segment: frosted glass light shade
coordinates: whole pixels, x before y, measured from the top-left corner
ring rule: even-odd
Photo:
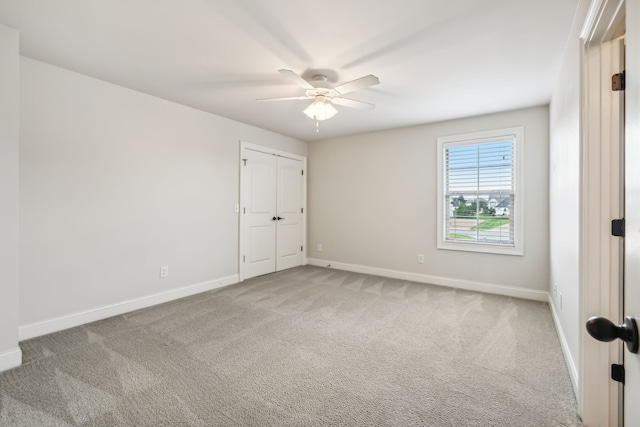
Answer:
[[[338,111],[334,108],[332,104],[323,98],[317,97],[311,105],[304,110],[304,114],[310,118],[319,121],[325,120],[330,118],[334,116]]]

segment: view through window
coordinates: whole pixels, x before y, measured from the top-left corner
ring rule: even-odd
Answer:
[[[439,138],[441,181],[441,247],[452,249],[492,251],[491,247],[505,248],[516,251],[520,221],[518,198],[522,196],[517,190],[518,172],[516,164],[518,133],[522,133],[521,128],[516,128],[520,132],[510,132],[495,131],[495,135],[470,134],[457,137]]]

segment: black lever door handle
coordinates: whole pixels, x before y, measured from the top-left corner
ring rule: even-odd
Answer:
[[[588,319],[586,326],[587,330],[591,336],[597,340],[605,342],[609,342],[619,338],[625,342],[629,351],[633,353],[638,353],[640,342],[637,324],[634,318],[626,316],[623,325],[616,325],[608,319],[601,317],[595,316]]]
[[[272,219],[272,221],[276,221],[278,219],[274,216]]]
[[[278,215],[277,220],[283,220],[286,218],[280,217]]]

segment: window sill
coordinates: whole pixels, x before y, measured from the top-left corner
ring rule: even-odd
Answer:
[[[517,245],[513,247],[508,247],[497,245],[473,243],[454,242],[439,242],[437,246],[438,249],[482,253],[518,256],[524,256],[524,252],[522,248]]]

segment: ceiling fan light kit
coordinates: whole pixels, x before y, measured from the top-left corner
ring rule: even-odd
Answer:
[[[336,115],[338,111],[332,104],[336,104],[347,107],[361,110],[374,108],[373,104],[341,97],[344,94],[375,85],[379,84],[379,79],[373,75],[368,75],[352,81],[333,87],[325,75],[315,75],[311,83],[291,70],[280,69],[279,72],[290,80],[305,90],[305,96],[294,97],[259,99],[257,101],[269,101],[292,100],[308,99],[314,101],[302,112],[310,118],[316,121],[316,127],[318,130],[318,122],[328,119]]]
[[[338,112],[328,100],[322,95],[318,95],[312,103],[303,111],[305,115],[314,120],[319,121],[327,120],[337,114]]]

